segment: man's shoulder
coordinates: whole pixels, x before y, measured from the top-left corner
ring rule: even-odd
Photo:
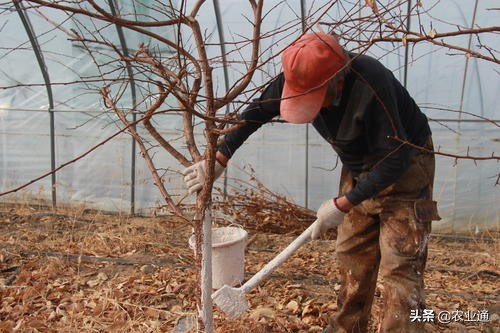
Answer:
[[[363,80],[362,81],[371,85],[375,88],[380,88],[389,82],[393,80],[393,75],[391,71],[387,68],[377,59],[371,56],[363,54],[348,53],[352,60],[351,66],[352,70],[356,76],[362,76]]]
[[[352,67],[357,70],[360,71],[372,74],[388,71],[388,69],[377,59],[371,56],[365,54],[361,54],[349,53],[349,55],[352,60]]]

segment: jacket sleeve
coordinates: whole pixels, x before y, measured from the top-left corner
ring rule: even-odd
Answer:
[[[346,193],[346,197],[352,204],[356,205],[367,199],[375,196],[384,189],[394,183],[402,176],[409,166],[412,150],[408,145],[404,145],[390,137],[396,136],[402,139],[406,139],[406,134],[400,120],[396,92],[389,83],[375,93],[367,108],[364,121],[366,144],[368,149],[373,157],[373,161],[366,161],[371,165],[368,171],[363,172],[359,175],[356,185],[350,192]]]
[[[245,142],[247,138],[264,124],[280,114],[280,100],[284,82],[284,77],[281,73],[277,78],[270,83],[258,99],[256,99],[239,115],[238,120],[244,120],[244,125],[226,134],[218,147],[219,151],[228,158],[231,158],[237,149]]]

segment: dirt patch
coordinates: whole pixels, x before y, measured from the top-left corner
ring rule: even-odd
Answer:
[[[186,245],[191,232],[191,227],[172,217],[145,218],[113,215],[76,209],[56,212],[24,206],[15,207],[2,205],[0,213],[0,332],[170,332],[196,313],[194,297],[195,282],[192,250]],[[272,278],[247,296],[252,308],[237,320],[231,320],[215,308],[215,326],[217,332],[319,332],[326,324],[328,316],[337,311],[336,299],[339,288],[338,269],[334,256],[334,240],[321,240],[307,244],[273,274]],[[499,250],[497,241],[463,240],[434,237],[430,240],[428,268],[426,275],[427,309],[432,309],[436,315],[441,311],[488,313],[488,320],[474,321],[456,320],[446,324],[436,320],[425,327],[430,332],[496,332],[500,310],[498,293],[499,281],[497,262]],[[263,224],[248,226],[249,236],[246,258],[247,278],[257,271],[292,240],[303,225],[294,230],[276,227],[266,231]],[[370,329],[375,332],[380,316],[380,293],[382,286],[378,285]]]

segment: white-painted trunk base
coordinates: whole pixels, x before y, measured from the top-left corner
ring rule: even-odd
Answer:
[[[211,222],[211,210],[210,208],[205,211],[205,217],[203,221],[202,234],[203,232],[202,242],[201,246],[202,250],[201,285],[201,302],[202,304],[201,315],[205,328],[205,333],[214,333],[213,318],[213,305],[211,296],[212,288],[212,240],[211,233],[212,229]]]

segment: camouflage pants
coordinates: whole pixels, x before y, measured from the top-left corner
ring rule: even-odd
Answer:
[[[431,221],[439,219],[436,208],[436,204],[432,199],[432,188],[434,176],[434,155],[417,152],[412,158],[409,170],[395,183],[374,198],[365,201],[352,209],[338,229],[336,252],[341,271],[341,287],[338,299],[338,313],[329,320],[328,332],[366,332],[379,273],[383,287],[381,291],[383,303],[379,328],[379,332],[396,332],[407,333],[424,331],[422,323],[410,321],[410,310],[424,309],[424,285],[423,278],[427,255],[427,243],[431,228]],[[342,173],[340,193],[344,193],[350,190],[356,182],[345,168]]]

